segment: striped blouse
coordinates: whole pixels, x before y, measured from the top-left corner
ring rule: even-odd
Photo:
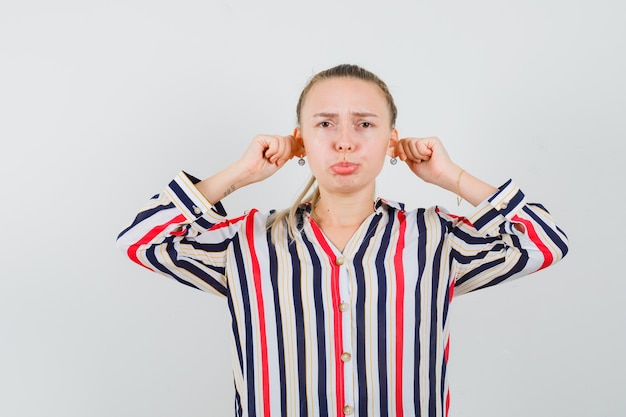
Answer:
[[[542,206],[526,202],[525,195],[509,180],[468,218],[453,215],[438,207],[405,211],[403,205],[378,198],[374,212],[360,226],[342,252],[336,249],[312,218],[309,204],[302,204],[297,213],[302,232],[291,241],[285,223],[266,229],[267,215],[253,209],[241,217],[228,218],[220,202],[212,206],[194,186],[198,180],[181,172],[162,193],[152,198],[128,228],[119,233],[118,244],[134,262],[189,286],[225,297],[231,316],[236,416],[426,416],[447,416],[450,401],[447,374],[449,343],[449,309],[453,296],[494,285],[540,270],[560,260],[567,252],[567,238]]]

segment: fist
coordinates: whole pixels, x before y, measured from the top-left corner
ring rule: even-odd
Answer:
[[[438,185],[444,180],[443,175],[453,169],[454,165],[439,138],[435,137],[428,137],[426,138],[403,138],[396,144],[395,151],[395,156],[406,163],[409,168],[420,178],[426,182]]]

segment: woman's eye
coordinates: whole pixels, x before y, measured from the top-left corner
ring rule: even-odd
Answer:
[[[368,128],[372,127],[372,124],[369,122],[363,122],[359,125],[364,128]]]
[[[319,123],[319,126],[325,128],[330,127],[330,122],[326,121]]]

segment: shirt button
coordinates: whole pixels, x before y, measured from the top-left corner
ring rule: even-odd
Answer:
[[[344,258],[340,256],[341,257],[337,257],[335,260],[336,265],[343,265],[344,263]]]
[[[347,405],[343,407],[343,412],[345,415],[349,415],[353,414],[354,410],[355,409],[351,406]]]
[[[343,352],[340,357],[343,362],[347,362],[350,361],[351,357],[351,354],[347,352]]]
[[[500,210],[506,210],[508,206],[507,202],[503,202],[500,207]]]
[[[201,214],[202,212],[202,211],[199,207],[195,206],[193,208],[193,212],[197,215]]]
[[[341,302],[338,307],[341,312],[346,312],[349,308],[349,304],[345,302]]]

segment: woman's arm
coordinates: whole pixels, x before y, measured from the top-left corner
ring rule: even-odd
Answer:
[[[228,167],[214,175],[196,184],[197,189],[211,202],[216,202],[227,196],[236,190],[256,182],[262,181],[272,175],[294,156],[303,153],[292,136],[258,135],[253,140],[240,159]]]
[[[227,290],[225,273],[226,253],[230,241],[238,231],[243,217],[229,220],[219,200],[233,191],[251,183],[263,180],[274,173],[294,155],[295,143],[291,136],[256,136],[240,160],[202,182],[182,172],[172,180],[163,192],[153,197],[137,215],[131,224],[118,235],[117,244],[131,260],[152,271],[166,275],[195,288],[225,295]]]
[[[478,205],[475,211],[468,219],[439,211],[439,215],[444,218],[449,228],[447,236],[450,247],[451,264],[456,287],[455,294],[461,294],[521,277],[543,269],[556,263],[568,253],[569,247],[567,236],[555,222],[547,209],[541,205],[527,202],[526,197],[516,184],[509,180],[492,195]]]
[[[396,146],[396,156],[405,161],[411,170],[420,178],[426,182],[431,183],[454,193],[461,198],[476,206],[496,192],[497,188],[473,176],[451,161],[450,157],[441,142],[436,136],[426,138],[407,138],[400,140]]]
[[[452,272],[455,278],[457,295],[529,274],[556,263],[568,253],[568,240],[564,232],[556,225],[549,212],[542,205],[527,203],[523,192],[510,180],[499,188],[494,187],[466,172],[452,162],[438,137],[420,139],[414,138],[402,139],[396,146],[396,156],[405,161],[411,170],[423,180],[453,192],[476,207],[475,213],[468,219],[443,212],[438,209],[439,216],[446,218],[446,224],[454,225],[448,234],[454,268]]]

